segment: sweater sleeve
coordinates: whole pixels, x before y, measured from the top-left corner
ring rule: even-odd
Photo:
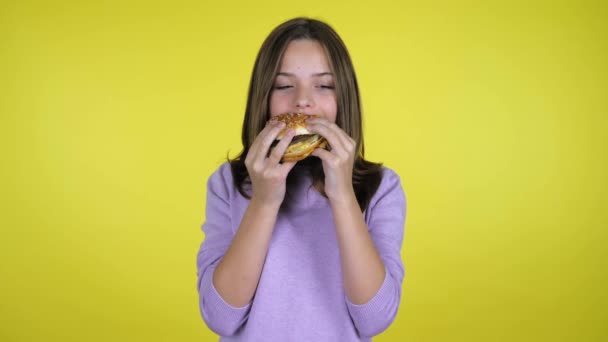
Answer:
[[[401,248],[404,236],[406,209],[406,198],[398,175],[385,167],[382,181],[368,208],[366,216],[369,232],[385,268],[385,278],[377,293],[367,303],[360,305],[353,304],[345,295],[348,310],[355,325],[360,335],[364,337],[372,337],[384,331],[395,319],[400,302],[401,294],[401,287],[405,272],[401,257]]]
[[[210,176],[207,183],[206,214],[205,221],[202,226],[202,230],[205,234],[205,240],[201,245],[197,257],[197,274],[198,278],[197,285],[199,296],[199,308],[203,319],[211,330],[222,336],[232,336],[247,320],[251,303],[243,307],[234,307],[225,302],[214,286],[212,280],[215,268],[227,250],[234,236],[231,227],[231,221],[229,191],[231,185],[231,179],[227,173],[231,171],[224,166]]]

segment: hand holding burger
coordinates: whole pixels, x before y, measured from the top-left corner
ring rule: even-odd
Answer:
[[[285,192],[285,180],[287,175],[297,162],[311,155],[315,149],[328,146],[327,141],[321,136],[307,129],[307,120],[320,116],[292,113],[286,113],[271,118],[266,126],[256,138],[247,155],[245,162],[253,188],[252,202],[274,205],[279,205],[283,200]]]

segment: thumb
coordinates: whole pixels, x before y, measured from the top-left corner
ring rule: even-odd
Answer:
[[[310,154],[319,158],[323,161],[327,161],[331,156],[331,153],[324,149],[318,148],[317,148]]]
[[[292,169],[296,164],[298,162],[285,162],[281,164],[280,164],[279,168],[281,173],[283,177],[286,177],[287,175]]]

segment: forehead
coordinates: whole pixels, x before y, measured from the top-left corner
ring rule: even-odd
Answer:
[[[279,71],[292,73],[301,72],[310,72],[315,73],[330,72],[330,65],[325,50],[319,42],[311,40],[294,40],[289,43],[282,57]]]

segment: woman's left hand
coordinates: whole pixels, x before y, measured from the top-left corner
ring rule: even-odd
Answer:
[[[325,175],[325,186],[324,190],[330,201],[340,200],[348,198],[344,196],[354,195],[352,180],[353,167],[356,151],[356,142],[334,123],[331,122],[324,118],[312,118],[307,121],[307,129],[322,136],[326,139],[331,147],[331,151],[318,148],[313,151],[312,155],[321,159]]]

